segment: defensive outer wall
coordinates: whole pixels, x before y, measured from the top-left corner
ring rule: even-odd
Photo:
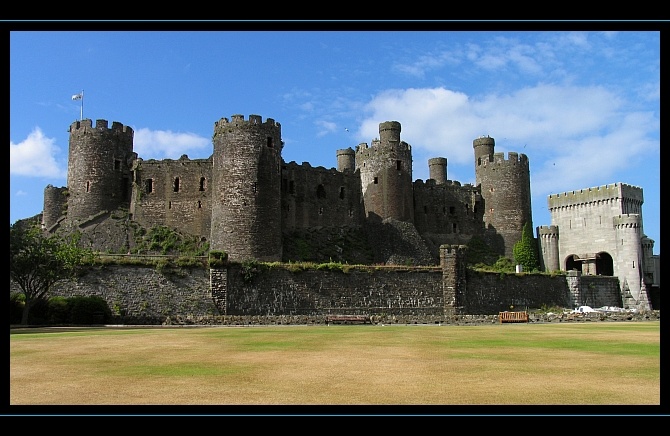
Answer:
[[[282,323],[303,324],[324,323],[326,315],[335,314],[363,315],[386,322],[407,323],[448,323],[464,317],[496,315],[501,311],[548,307],[573,307],[587,303],[593,307],[622,305],[617,277],[583,276],[575,271],[566,275],[532,274],[508,274],[480,272],[465,268],[466,247],[443,245],[441,249],[441,264],[437,267],[352,266],[346,270],[310,269],[291,270],[286,264],[258,263],[252,268],[244,264],[231,263],[220,269],[194,268],[163,268],[110,264],[91,269],[75,281],[55,285],[53,295],[70,296],[76,295],[99,296],[106,300],[114,315],[115,324],[263,324]],[[13,292],[19,290],[10,283]]]

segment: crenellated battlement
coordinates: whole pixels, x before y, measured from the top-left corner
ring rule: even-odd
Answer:
[[[596,187],[564,192],[562,193],[549,195],[548,200],[549,209],[557,208],[563,206],[601,202],[605,200],[615,200],[628,199],[643,202],[643,196],[642,189],[639,187],[622,183],[614,183]]]
[[[74,135],[91,133],[93,130],[98,131],[109,131],[121,133],[129,135],[132,139],[133,132],[132,128],[114,120],[110,129],[108,120],[100,119],[97,120],[94,128],[91,119],[82,119],[84,120],[79,120],[72,123],[69,130],[70,134]]]
[[[441,184],[437,183],[434,179],[428,179],[424,181],[423,179],[416,179],[414,183],[418,188],[425,186],[429,187],[432,186],[443,186],[464,187],[473,188],[473,184],[467,184],[463,185],[458,181],[451,180],[447,180]]]
[[[501,152],[493,153],[493,160],[482,159],[481,164],[482,166],[499,165],[509,164],[513,165],[520,164],[527,166],[529,165],[528,157],[524,154],[520,154],[517,152],[508,152],[508,157],[509,158],[505,159],[505,153]]]
[[[559,230],[557,226],[553,225],[548,225],[550,226],[542,225],[544,226],[539,226],[537,229],[538,236],[542,238],[557,238]]]
[[[231,117],[231,120],[225,117],[221,118],[219,121],[215,122],[215,127],[222,127],[230,125],[240,126],[241,125],[256,125],[265,124],[265,125],[274,127],[278,127],[282,126],[272,118],[267,118],[265,122],[263,123],[261,115],[249,115],[248,121],[245,121],[244,115],[236,114]]]
[[[407,142],[403,141],[396,143],[388,143],[384,144],[379,139],[375,139],[369,144],[364,142],[360,143],[356,146],[355,155],[368,155],[371,153],[376,152],[391,145],[395,151],[402,152],[411,152],[411,146]]]
[[[641,225],[641,216],[638,214],[623,214],[613,217],[613,223],[614,227],[618,229],[625,228],[639,228]]]

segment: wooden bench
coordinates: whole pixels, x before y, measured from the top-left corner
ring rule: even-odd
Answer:
[[[529,322],[529,318],[528,313],[524,311],[522,312],[510,312],[507,311],[499,313],[499,319],[500,323],[518,323]]]
[[[366,315],[348,315],[339,314],[335,315],[326,315],[325,320],[327,324],[331,323],[343,323],[347,324],[347,323],[351,324],[356,323],[372,323],[371,318]]]

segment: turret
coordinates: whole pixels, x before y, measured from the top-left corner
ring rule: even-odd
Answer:
[[[133,129],[114,121],[110,129],[107,120],[97,120],[95,127],[89,118],[71,124],[70,129],[67,185],[69,194],[67,215],[69,220],[80,221],[100,212],[129,206],[131,190],[131,167],[133,156]]]
[[[259,115],[250,115],[247,122],[242,115],[233,115],[231,121],[224,117],[215,123],[213,142],[214,149],[212,177],[213,181],[212,203],[211,250],[224,250],[234,262],[252,259],[264,261],[282,261],[281,192],[281,152],[283,147],[280,124],[269,117],[264,123]]]
[[[444,184],[447,179],[447,159],[442,157],[438,157],[429,159],[428,163],[429,167],[429,178],[435,180],[437,185]]]
[[[559,249],[559,230],[557,226],[551,225],[549,226],[541,226],[537,228],[538,246],[538,251],[540,254],[540,266],[542,271],[548,272],[560,270]]]
[[[58,188],[48,184],[44,191],[44,207],[42,217],[42,226],[44,229],[48,229],[56,223],[65,212],[67,201],[67,189],[63,187]]]
[[[342,172],[355,170],[355,153],[353,149],[349,147],[350,148],[337,150],[337,159],[338,171]]]
[[[641,241],[641,219],[640,215],[634,214],[624,214],[613,217],[613,224],[616,232],[617,250],[614,274],[618,276],[621,284],[627,284],[628,289],[635,301],[639,303],[642,296],[643,304],[648,305],[648,300],[646,292],[641,296],[641,289],[643,286],[643,268],[642,261],[643,255]]]

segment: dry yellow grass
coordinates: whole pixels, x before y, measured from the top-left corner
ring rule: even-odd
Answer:
[[[10,405],[660,405],[660,322],[638,322],[634,323],[526,324],[471,326],[338,326],[158,328],[51,329],[47,332],[12,330],[10,336]]]

